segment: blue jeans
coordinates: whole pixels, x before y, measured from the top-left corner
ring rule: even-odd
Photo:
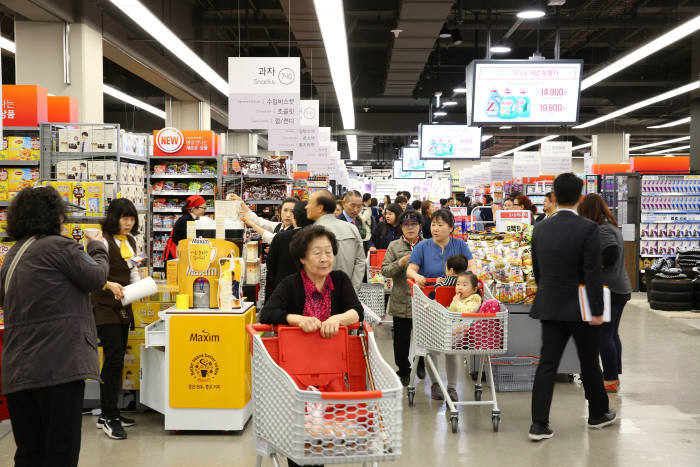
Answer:
[[[622,351],[622,346],[618,331],[623,310],[627,301],[619,303],[612,302],[611,307],[611,322],[602,324],[600,348],[600,353],[603,366],[603,378],[607,381],[614,381],[618,379],[618,375],[622,373],[621,355]]]

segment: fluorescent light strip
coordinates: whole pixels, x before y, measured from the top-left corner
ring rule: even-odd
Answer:
[[[700,88],[700,81],[695,81],[672,90],[644,100],[628,106],[598,118],[589,121],[583,124],[573,127],[573,129],[581,129],[593,126],[598,124],[618,117],[642,108],[671,98],[682,94],[696,90]]]
[[[183,42],[148,9],[139,0],[110,0],[113,4],[167,49],[220,92],[227,96],[229,89],[228,82],[223,78]]]
[[[355,120],[352,87],[350,77],[347,38],[347,34],[344,19],[345,14],[342,0],[314,0],[314,7],[323,39],[326,55],[328,61],[344,127],[347,130],[355,128]]]
[[[102,87],[103,93],[111,96],[122,101],[130,104],[140,108],[165,120],[166,118],[166,112],[137,99],[126,94],[120,91],[105,84],[103,84]]]
[[[529,148],[538,144],[558,138],[561,135],[551,135],[546,137],[527,143],[512,149],[498,154],[493,156],[495,158],[499,158],[513,153],[519,151]]]
[[[695,18],[673,29],[665,34],[628,54],[599,71],[584,79],[581,83],[581,91],[586,89],[613,75],[635,63],[679,40],[687,36],[692,34],[700,28],[700,16],[696,16]]]
[[[671,127],[681,125],[688,123],[690,123],[691,119],[691,117],[687,117],[681,119],[663,124],[651,126],[646,127],[649,129],[658,129]]]
[[[633,151],[648,148],[659,146],[667,145],[679,142],[690,140],[690,136],[686,136],[684,137],[677,138],[656,142],[630,148],[629,147],[629,151]]]
[[[437,111],[433,113],[434,118],[435,117],[439,117],[447,115],[447,112],[441,111]]]
[[[459,87],[460,88],[454,88],[453,91],[455,93],[466,93],[468,89]]]
[[[674,148],[661,150],[648,153],[644,154],[645,155],[656,155],[665,154],[670,152],[674,152],[686,150],[690,149],[690,145],[685,145],[687,146],[681,146]]]
[[[492,135],[482,135],[481,142],[484,142],[492,138],[494,136]]]
[[[588,143],[586,143],[576,146],[575,146],[570,149],[575,150],[583,149],[585,148],[593,146],[591,142]]]
[[[358,156],[357,147],[357,139],[356,135],[346,135],[347,145],[348,145],[349,155],[351,160],[357,160]]]
[[[0,37],[0,48],[4,49],[5,50],[14,54],[16,54],[16,47],[15,43],[3,37]]]

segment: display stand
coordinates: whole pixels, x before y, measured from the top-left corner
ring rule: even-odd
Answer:
[[[252,413],[249,339],[244,327],[255,322],[255,305],[245,302],[240,310],[222,312],[216,309],[191,309],[179,311],[173,307],[159,313],[160,319],[147,327],[145,345],[142,349],[141,368],[141,403],[163,414],[165,430],[243,430]]]

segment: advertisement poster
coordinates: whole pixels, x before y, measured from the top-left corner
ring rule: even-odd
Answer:
[[[444,161],[436,159],[420,159],[420,149],[417,147],[405,147],[401,149],[402,169],[404,171],[444,171]]]
[[[535,151],[518,151],[514,153],[512,177],[515,178],[538,177],[540,176],[540,171],[539,152]]]
[[[424,124],[420,126],[420,159],[442,159],[446,160],[455,159],[479,159],[481,147],[481,129],[477,127],[470,127],[466,125],[436,125]]]
[[[426,179],[426,172],[422,171],[404,172],[402,169],[402,161],[396,159],[393,163],[393,179]]]
[[[229,87],[229,129],[287,129],[298,128],[300,124],[300,59],[296,57],[229,57],[228,65]]]
[[[582,61],[539,62],[523,61],[483,62],[472,62],[467,69],[467,82],[473,82],[474,89],[470,115],[472,124],[544,124],[549,123],[572,124],[578,122],[578,114]]]
[[[540,156],[540,173],[546,175],[555,175],[572,171],[572,141],[562,142],[554,142],[550,141],[541,143]]]
[[[187,130],[180,130],[176,128],[168,127],[154,132],[154,140],[153,157],[160,157],[197,156],[209,157],[215,156],[215,133],[211,131]]]

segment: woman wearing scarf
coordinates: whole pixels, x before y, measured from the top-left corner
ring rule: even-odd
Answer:
[[[177,249],[179,241],[187,238],[187,222],[197,220],[206,213],[206,201],[202,196],[196,195],[192,195],[185,200],[185,204],[182,209],[183,214],[176,222],[172,230],[163,255],[163,260],[166,261],[172,259],[176,259],[178,256]]]
[[[395,362],[398,368],[397,373],[403,385],[408,386],[411,369],[409,358],[409,352],[412,327],[411,294],[406,279],[406,272],[410,257],[414,247],[421,239],[420,234],[423,221],[421,214],[415,211],[406,211],[401,214],[398,221],[400,233],[400,237],[389,244],[382,266],[382,273],[393,280],[393,286],[389,303],[389,313],[393,316],[394,344]]]

